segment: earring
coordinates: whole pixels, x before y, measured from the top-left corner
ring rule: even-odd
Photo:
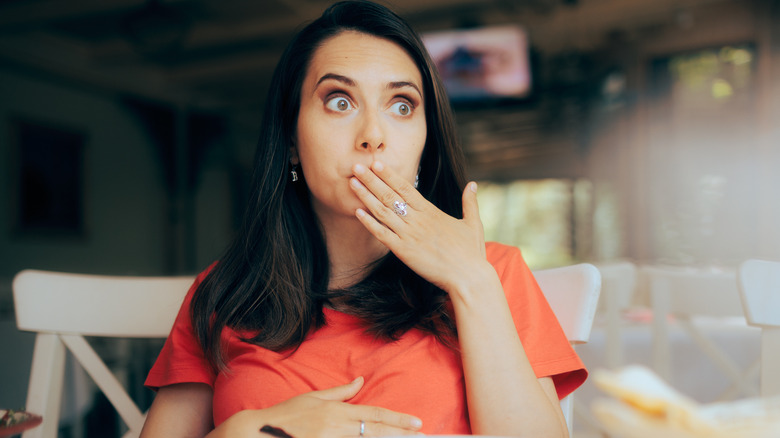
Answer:
[[[291,181],[294,182],[298,181],[297,166],[298,165],[293,164],[291,169],[290,171],[291,177]]]
[[[415,178],[414,187],[416,189],[418,188],[419,182],[419,173],[418,173]]]

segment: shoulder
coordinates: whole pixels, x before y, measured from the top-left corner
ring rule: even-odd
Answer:
[[[488,261],[496,270],[501,277],[506,270],[518,270],[523,271],[527,270],[527,266],[524,260],[520,249],[516,247],[496,242],[486,242],[486,256]]]
[[[520,249],[514,246],[504,244],[497,242],[486,242],[486,252],[488,260],[491,264],[495,261],[496,262],[509,258],[515,257],[521,255]]]
[[[184,300],[184,305],[189,306],[196,292],[204,281],[214,270],[218,263],[218,261],[215,261],[198,274],[195,278]]]
[[[212,273],[219,262],[218,261],[214,261],[207,267],[197,275],[196,280],[197,284],[203,281],[210,273]]]
[[[528,297],[541,294],[533,273],[525,261],[520,249],[516,247],[495,242],[488,242],[486,245],[486,254],[488,262],[494,267],[503,286],[508,298],[520,296]]]

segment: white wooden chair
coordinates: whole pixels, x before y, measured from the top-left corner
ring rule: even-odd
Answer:
[[[738,272],[738,285],[746,319],[748,324],[762,328],[761,341],[761,371],[760,383],[762,396],[776,396],[780,395],[780,347],[780,262],[751,259],[744,262],[740,265]]]
[[[651,304],[653,312],[653,366],[656,373],[668,382],[673,382],[671,364],[670,321],[678,324],[712,362],[732,383],[717,399],[722,401],[736,398],[741,394],[749,396],[757,395],[757,389],[751,383],[758,369],[757,361],[745,369],[740,367],[735,358],[731,356],[701,330],[697,320],[707,319],[711,322],[745,319],[736,284],[736,271],[676,267],[644,266],[641,268],[644,278],[648,281]]]
[[[624,356],[621,329],[624,323],[623,312],[631,308],[634,295],[636,290],[638,270],[636,265],[629,261],[615,261],[595,264],[601,275],[601,291],[597,313],[604,317],[602,321],[605,331],[605,363],[608,369],[616,369],[624,364]]]
[[[574,345],[586,343],[589,339],[598,304],[601,285],[601,278],[598,269],[590,264],[579,264],[535,271],[533,273],[540,287],[563,329],[570,343]],[[572,436],[574,408],[573,393],[561,400],[561,407],[565,416],[570,436]]]
[[[194,277],[119,277],[26,270],[14,277],[13,287],[18,329],[37,332],[26,410],[43,415],[43,424],[24,433],[23,438],[54,438],[57,434],[66,346],[107,397],[129,429],[125,437],[139,436],[145,416],[131,399],[120,382],[87,342],[83,336],[162,338],[167,336],[186,292],[193,281]],[[570,342],[577,345],[588,341],[598,302],[600,279],[599,271],[588,263],[533,272]],[[573,404],[571,395],[560,401],[571,432]]]
[[[141,412],[117,378],[84,338],[90,336],[133,338],[164,338],[168,335],[182,301],[195,277],[130,277],[87,275],[26,270],[17,274],[13,282],[13,290],[18,329],[37,333],[26,405],[27,411],[42,415],[43,421],[41,425],[24,433],[23,438],[52,438],[57,436],[61,401],[66,347],[91,377],[117,411],[129,430],[124,437],[135,437],[139,435],[146,415]]]

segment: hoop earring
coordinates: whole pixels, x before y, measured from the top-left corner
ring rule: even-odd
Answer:
[[[291,181],[294,182],[298,181],[297,165],[293,164],[291,169],[290,172],[291,177]]]

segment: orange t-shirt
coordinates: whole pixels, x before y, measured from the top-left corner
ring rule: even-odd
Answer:
[[[199,275],[186,297],[170,334],[145,383],[152,389],[177,383],[192,382],[206,383],[213,388],[213,419],[216,426],[240,410],[265,408],[306,392],[345,384],[362,375],[365,380],[364,386],[349,403],[377,406],[417,416],[423,420],[422,432],[428,434],[470,434],[463,373],[459,354],[438,342],[434,337],[413,328],[394,343],[378,340],[366,334],[359,318],[330,309],[324,309],[327,324],[311,334],[295,353],[289,357],[243,341],[229,328],[222,336],[228,339],[226,356],[229,372],[213,373],[194,334],[188,310],[195,289],[208,271]],[[559,396],[564,397],[584,382],[588,373],[569,343],[518,249],[495,243],[487,243],[487,257],[499,275],[522,343],[537,377],[552,376]]]

